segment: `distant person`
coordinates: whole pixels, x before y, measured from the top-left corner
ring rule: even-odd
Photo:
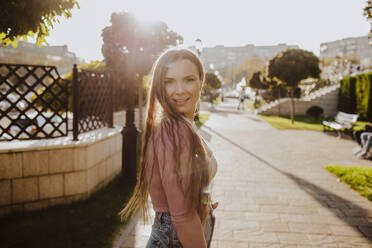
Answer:
[[[372,132],[363,132],[361,135],[361,144],[360,151],[356,152],[355,156],[356,155],[359,158],[370,158],[371,156],[370,152],[369,154],[370,149],[372,146]]]
[[[370,123],[365,125],[364,129],[356,131],[353,132],[353,135],[356,141],[359,145],[362,145],[361,141],[361,137],[362,133],[367,132],[372,132],[372,124]]]
[[[369,158],[371,154],[370,155],[369,151],[372,146],[372,124],[367,124],[363,130],[361,130],[354,132],[354,137],[360,146],[359,146],[354,149],[353,148],[353,153],[359,158]]]
[[[212,152],[197,131],[193,123],[193,119],[205,77],[203,66],[198,56],[188,49],[180,49],[174,48],[166,51],[158,59],[153,68],[147,111],[146,125],[143,133],[141,159],[137,183],[132,196],[126,206],[120,213],[122,219],[126,219],[133,213],[141,209],[144,216],[148,216],[148,197],[150,196],[155,214],[155,218],[146,248],[161,247],[171,247],[175,248],[190,247],[204,248],[209,247],[213,228],[214,219],[210,212],[217,207],[217,203],[211,204],[209,187],[217,169],[217,162]]]
[[[242,106],[242,110],[246,109],[245,108],[244,104],[245,96],[245,87],[242,87],[242,88],[239,94],[239,101],[237,109],[240,110],[240,106]]]

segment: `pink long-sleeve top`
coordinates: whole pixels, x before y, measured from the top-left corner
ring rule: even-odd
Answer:
[[[154,133],[154,137],[150,138],[147,151],[147,160],[148,162],[146,174],[148,179],[152,169],[152,176],[150,188],[150,194],[154,210],[157,212],[170,212],[172,223],[176,230],[178,236],[184,248],[193,248],[206,247],[206,243],[204,235],[204,231],[196,209],[189,209],[188,200],[184,195],[178,183],[178,178],[174,170],[175,160],[173,154],[175,148],[172,141],[174,141],[178,149],[180,149],[181,177],[182,185],[187,188],[187,182],[189,178],[187,173],[182,173],[182,171],[186,171],[190,162],[188,159],[190,148],[189,137],[190,133],[185,124],[175,120],[167,119],[162,121],[159,125],[155,127]],[[212,178],[215,176],[217,169],[217,163],[215,157],[204,141],[205,148],[210,159],[210,167]]]

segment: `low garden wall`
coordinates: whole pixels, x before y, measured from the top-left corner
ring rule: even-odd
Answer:
[[[324,117],[331,117],[336,115],[338,110],[337,108],[339,91],[339,87],[330,87],[323,92],[317,92],[320,94],[310,97],[306,97],[298,99],[294,99],[295,103],[295,115],[305,115],[308,109],[313,106],[318,106],[322,108],[324,112]],[[280,103],[272,105],[271,107],[269,103],[267,107],[264,107],[257,112],[261,114],[272,115],[277,115],[279,112],[279,105],[280,104],[280,115],[290,115],[291,109],[291,103],[290,98],[283,98]]]
[[[72,141],[71,137],[58,138],[54,139],[4,142],[0,142],[0,216],[8,213],[37,210],[60,204],[67,204],[74,201],[86,199],[94,192],[108,184],[113,178],[121,172],[122,142],[121,127],[117,126],[113,128],[103,128],[79,135],[79,141]]]

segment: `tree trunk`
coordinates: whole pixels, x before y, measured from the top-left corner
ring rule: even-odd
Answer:
[[[291,114],[290,112],[291,116],[291,123],[294,124],[294,114],[295,110],[294,95],[294,87],[290,87],[291,104],[291,112],[290,110]]]
[[[281,95],[281,87],[279,84],[278,89],[279,89],[278,98],[279,99],[278,102],[279,102],[278,107],[278,116],[280,116],[280,111],[281,113],[280,109],[281,111],[280,107],[281,103],[280,105]]]
[[[254,108],[257,109],[258,108],[257,104],[258,105],[257,99],[258,93],[258,89],[256,89],[255,96],[254,104]]]

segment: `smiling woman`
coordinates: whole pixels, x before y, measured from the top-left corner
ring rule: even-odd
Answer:
[[[197,103],[199,101],[201,88],[205,78],[204,69],[198,56],[188,49],[169,49],[161,55],[154,66],[148,103],[148,110],[145,129],[143,133],[143,137],[139,178],[133,195],[126,207],[120,213],[124,220],[137,209],[142,209],[146,218],[147,214],[148,195],[150,195],[156,215],[150,238],[146,247],[185,247],[207,247],[210,243],[213,228],[213,217],[210,212],[218,205],[211,205],[209,185],[217,170],[217,163],[211,151],[196,131],[195,127],[192,123]]]

